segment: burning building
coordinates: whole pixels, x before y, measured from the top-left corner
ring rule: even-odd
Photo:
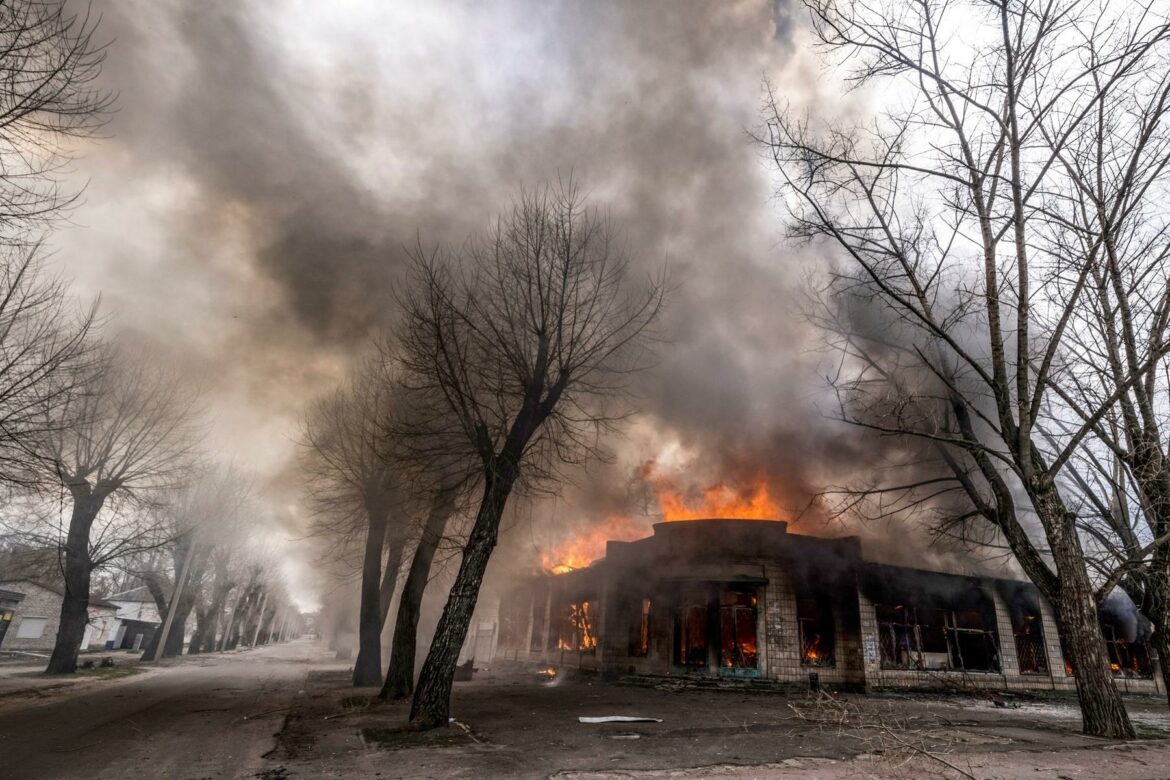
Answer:
[[[997,688],[1072,689],[1075,683],[1063,658],[1052,609],[1029,582],[927,571],[867,561],[858,538],[823,538],[790,533],[786,522],[718,519],[657,523],[651,536],[634,541],[608,541],[605,556],[588,567],[533,577],[505,593],[501,603],[498,657],[586,669],[610,675],[659,675],[770,680],[805,685],[811,681],[842,688],[989,686]],[[1115,671],[1127,691],[1160,693],[1160,682],[1144,636],[1104,612],[1101,623]]]

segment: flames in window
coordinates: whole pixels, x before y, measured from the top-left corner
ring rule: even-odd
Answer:
[[[815,635],[811,641],[806,646],[804,650],[803,661],[808,665],[818,665],[823,656],[822,645],[823,641],[821,635]]]
[[[595,626],[596,614],[596,607],[595,602],[586,601],[569,604],[567,618],[568,636],[562,636],[559,641],[558,646],[561,650],[584,652],[595,652],[597,645],[597,638]]]

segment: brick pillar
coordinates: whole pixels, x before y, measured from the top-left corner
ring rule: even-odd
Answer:
[[[800,682],[803,676],[800,661],[799,635],[796,619],[796,600],[791,580],[787,573],[770,566],[767,571],[768,582],[765,595],[765,634],[763,638],[766,644],[767,662],[767,674],[771,679],[794,682]]]
[[[531,657],[531,650],[532,636],[534,629],[534,614],[536,602],[536,594],[534,589],[532,589],[526,614],[526,627],[523,633],[523,643],[521,646],[526,657]],[[518,657],[520,648],[517,648],[516,656]]]
[[[880,641],[874,606],[870,599],[858,588],[857,593],[863,664],[863,678],[862,683],[867,687],[874,684],[880,684],[882,675],[880,656]]]
[[[1005,679],[1018,683],[1020,675],[1018,656],[1009,608],[997,587],[983,589],[984,593],[990,596],[995,615],[995,627],[999,648],[1001,672]]]
[[[550,642],[552,593],[553,589],[551,581],[546,589],[546,594],[544,618],[540,656],[546,664],[550,659],[549,640]]]
[[[864,658],[864,647],[859,622],[849,604],[846,603],[846,597],[855,596],[856,590],[842,592],[833,604],[833,612],[835,636],[835,666],[841,681],[852,686],[864,686],[865,681]]]
[[[1065,664],[1060,642],[1060,636],[1054,616],[1054,609],[1043,596],[1039,597],[1044,643],[1053,688],[1069,688],[1074,687],[1074,679],[1065,673]]]

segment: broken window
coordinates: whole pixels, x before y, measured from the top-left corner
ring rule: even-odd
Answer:
[[[797,619],[801,651],[801,666],[830,667],[835,666],[835,628],[832,608],[829,599],[821,596],[797,599]]]
[[[878,604],[874,606],[878,626],[881,667],[887,669],[997,671],[999,667],[999,653],[994,631],[989,629],[984,611],[973,609],[963,610]]]
[[[875,608],[879,637],[880,657],[881,669],[910,669],[922,668],[923,664],[920,650],[919,629],[912,610],[903,605],[891,605],[877,604]]]
[[[988,628],[985,615],[981,610],[948,610],[944,612],[945,626],[951,668],[968,671],[998,671],[1000,667],[998,645],[994,632]]]
[[[569,622],[572,629],[572,638],[567,649],[571,649],[588,654],[595,654],[597,646],[596,621],[597,607],[597,601],[583,601],[579,603],[573,603],[569,605]]]
[[[706,593],[701,591],[690,591],[682,595],[675,617],[675,634],[674,661],[677,665],[691,667],[705,667],[707,663],[707,619],[708,613]]]
[[[1115,676],[1142,678],[1152,678],[1152,667],[1147,644],[1141,640],[1127,641],[1123,627],[1103,617],[1101,627],[1106,643],[1111,669]]]
[[[518,593],[513,593],[510,598],[501,601],[500,616],[499,647],[513,649],[523,649],[528,638],[525,632],[528,630],[529,608],[530,596],[522,596]]]
[[[1024,675],[1047,674],[1049,670],[1041,617],[1038,602],[1019,592],[1008,602],[1015,648],[1017,656],[1019,672]]]
[[[572,651],[575,647],[576,628],[573,624],[573,604],[561,604],[557,610],[556,631],[550,634],[550,648],[565,651]]]
[[[540,652],[542,644],[544,640],[546,611],[547,605],[545,598],[534,598],[531,607],[531,618],[532,628],[529,647],[531,652]]]
[[[639,606],[639,610],[632,615],[630,627],[628,654],[632,657],[647,657],[649,648],[650,624],[650,598],[641,598]]]
[[[756,668],[758,659],[757,638],[758,597],[754,592],[730,589],[724,589],[720,594],[720,666],[727,668]]]

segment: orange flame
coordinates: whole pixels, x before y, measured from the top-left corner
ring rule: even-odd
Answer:
[[[734,519],[775,520],[785,515],[771,495],[768,482],[762,478],[750,484],[735,485],[722,481],[709,485],[697,493],[680,488],[671,478],[657,473],[654,461],[648,461],[637,472],[639,478],[654,489],[663,520],[667,522],[702,519]],[[649,520],[639,522],[622,515],[611,515],[603,522],[594,524],[574,538],[542,553],[541,564],[544,570],[556,575],[586,567],[605,555],[607,541],[633,541],[650,535]]]
[[[723,482],[716,483],[703,489],[697,499],[689,498],[666,480],[659,478],[655,480],[659,503],[664,520],[673,521],[713,518],[770,520],[780,518],[783,513],[770,495],[767,483],[760,481],[745,488],[736,489]]]
[[[612,515],[602,523],[595,524],[578,536],[541,555],[541,563],[544,570],[556,574],[562,574],[576,569],[588,567],[591,563],[605,555],[607,541],[628,541],[646,537],[650,531],[646,526],[621,515]]]
[[[809,665],[816,665],[821,659],[821,646],[822,640],[820,634],[814,636],[811,642],[809,642],[805,650],[803,658],[804,662]]]

